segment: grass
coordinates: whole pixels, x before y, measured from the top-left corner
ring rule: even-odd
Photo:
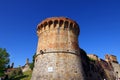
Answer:
[[[13,79],[16,80],[30,80],[31,79],[32,71],[27,71],[25,72],[24,72],[22,76],[17,76]]]
[[[20,80],[30,80],[31,79],[32,71],[27,71],[23,73],[24,75],[24,77]]]

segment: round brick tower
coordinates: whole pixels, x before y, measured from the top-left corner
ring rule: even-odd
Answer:
[[[36,53],[35,62],[35,67],[34,67],[31,80],[84,80],[84,78],[83,73],[82,68],[83,70],[80,55],[80,54],[78,42],[78,36],[80,31],[79,28],[78,24],[74,21],[68,18],[62,17],[51,17],[53,18],[48,18],[43,21],[39,24],[38,23],[37,29],[38,41],[38,45]]]

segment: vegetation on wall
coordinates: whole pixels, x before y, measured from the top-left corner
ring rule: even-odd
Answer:
[[[36,53],[34,53],[32,63],[30,63],[30,67],[32,71],[34,67],[34,65],[36,55]]]
[[[89,59],[89,61],[94,62],[95,62],[95,59],[94,59],[90,57],[88,57]]]

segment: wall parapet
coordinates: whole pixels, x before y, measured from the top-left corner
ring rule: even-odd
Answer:
[[[52,18],[48,18],[44,20],[39,24],[38,23],[37,30],[37,34],[39,34],[47,30],[50,30],[56,28],[57,30],[57,28],[69,30],[76,30],[74,31],[78,34],[76,35],[79,35],[79,31],[80,32],[78,24],[74,21],[68,18],[62,17],[54,17]]]

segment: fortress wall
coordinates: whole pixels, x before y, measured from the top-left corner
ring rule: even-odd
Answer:
[[[120,78],[120,64],[113,62],[112,63],[112,67],[113,65],[115,77]]]

